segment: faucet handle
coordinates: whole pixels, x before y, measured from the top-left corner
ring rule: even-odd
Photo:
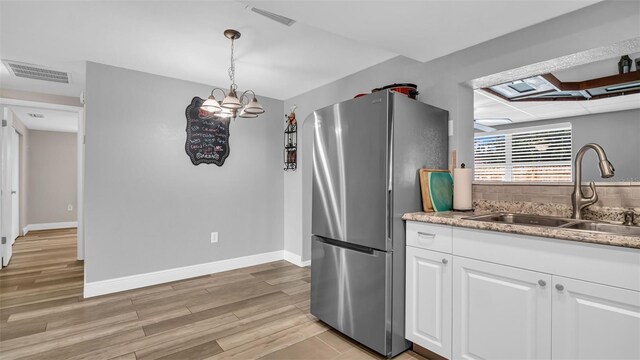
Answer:
[[[584,200],[587,200],[588,204],[592,204],[597,202],[598,200],[598,196],[596,191],[596,187],[594,182],[590,182],[589,185],[590,188],[592,193],[590,197]]]
[[[630,210],[628,210],[623,212],[624,222],[623,220],[623,225],[634,225],[635,215],[634,211]]]

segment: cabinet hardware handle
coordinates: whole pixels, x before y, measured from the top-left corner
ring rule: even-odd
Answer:
[[[545,281],[541,279],[542,280],[538,280],[538,284],[542,287],[546,286],[546,282]]]
[[[555,287],[557,290],[562,291],[564,290],[564,286],[561,284],[556,284]]]
[[[445,258],[443,258],[442,261],[442,263],[446,265],[448,262],[449,261]]]
[[[435,238],[435,234],[426,233],[422,232],[418,232],[419,237],[431,238],[431,239]]]

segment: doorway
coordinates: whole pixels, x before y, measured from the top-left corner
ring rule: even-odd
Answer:
[[[84,113],[83,107],[0,98],[0,107],[3,117],[1,156],[2,164],[2,190],[0,204],[0,232],[3,242],[0,248],[2,259],[2,266],[8,266],[13,253],[12,248],[16,238],[31,231],[77,227],[76,255],[78,260],[84,260],[84,244],[82,212],[83,205]],[[50,158],[60,155],[65,157],[65,164],[73,162],[73,166],[58,168]],[[48,203],[36,204],[44,199],[43,189],[50,195]],[[59,142],[64,138],[66,150],[61,150],[63,146]],[[40,192],[32,191],[38,187]]]

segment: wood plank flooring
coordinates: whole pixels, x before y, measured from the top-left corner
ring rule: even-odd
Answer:
[[[329,328],[309,313],[309,270],[281,261],[170,283],[87,299],[82,298],[83,263],[76,260],[76,229],[30,232],[16,241],[10,265],[0,271],[0,359],[259,359],[383,359]],[[425,359],[409,350],[395,359]]]

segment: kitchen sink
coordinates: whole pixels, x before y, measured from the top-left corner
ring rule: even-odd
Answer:
[[[493,213],[493,214],[474,216],[465,218],[469,220],[508,224],[561,228],[566,229],[596,232],[628,236],[640,236],[640,226],[631,226],[601,222],[584,220],[580,220],[550,216],[522,214],[514,213]]]
[[[529,225],[536,226],[557,227],[571,223],[576,220],[560,218],[551,216],[534,215],[510,213],[501,213],[497,214],[494,214],[475,216],[467,218],[469,220],[502,223],[506,224]]]
[[[571,223],[561,226],[562,228],[580,230],[585,230],[592,231],[609,233],[618,235],[635,236],[640,236],[640,226],[631,226],[597,222],[582,221],[578,222]]]

